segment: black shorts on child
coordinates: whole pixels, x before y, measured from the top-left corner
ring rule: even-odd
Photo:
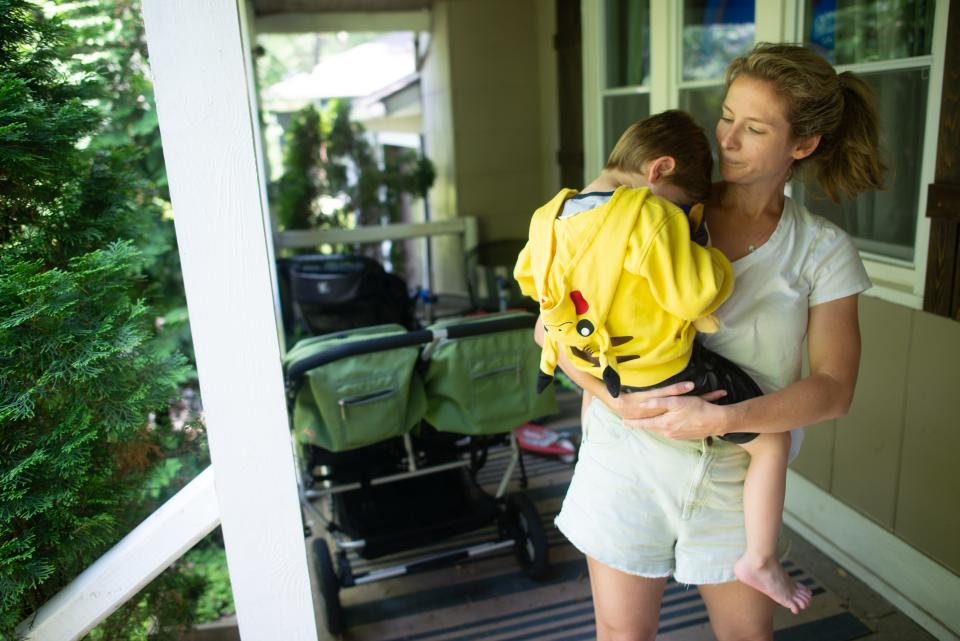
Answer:
[[[763,395],[763,392],[752,378],[736,364],[702,346],[698,341],[694,341],[691,357],[686,368],[677,374],[655,385],[647,387],[638,387],[622,386],[622,392],[647,391],[690,380],[695,386],[687,395],[701,395],[718,390],[726,390],[727,394],[715,403],[721,405],[731,404]],[[757,437],[757,433],[730,433],[719,437],[724,440],[739,444],[747,443]]]

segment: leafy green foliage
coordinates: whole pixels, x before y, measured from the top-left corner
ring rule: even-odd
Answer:
[[[134,171],[128,149],[86,146],[101,124],[100,114],[87,103],[96,83],[73,64],[65,47],[72,37],[59,20],[45,18],[36,4],[22,0],[0,0],[0,415],[0,637],[9,639],[15,626],[100,555],[143,516],[143,485],[152,467],[163,458],[166,405],[188,373],[184,357],[163,349],[155,339],[153,316],[140,296],[146,289],[142,277],[150,261],[135,246],[151,233],[143,183]],[[157,607],[150,617],[189,617]],[[152,425],[148,416],[157,410],[158,420]]]
[[[47,11],[56,15],[71,27],[71,35],[64,43],[65,65],[77,75],[87,79],[80,90],[86,102],[110,117],[101,121],[88,142],[90,150],[123,155],[126,169],[134,181],[136,193],[132,199],[139,209],[138,220],[142,228],[136,244],[143,254],[142,266],[145,278],[140,281],[139,295],[148,298],[160,317],[160,339],[167,353],[183,352],[193,364],[192,343],[171,211],[152,84],[150,80],[145,34],[138,0],[56,0],[45,5]]]
[[[393,147],[385,148],[382,161],[378,158],[361,125],[350,120],[350,102],[335,101],[322,113],[311,104],[295,114],[286,135],[283,177],[273,186],[273,197],[278,204],[278,219],[283,229],[323,229],[373,225],[401,221],[404,193],[424,198],[435,177],[432,163],[412,150]],[[394,265],[401,267],[405,264],[402,243],[393,243],[390,257]],[[340,245],[331,248],[335,252],[349,252],[347,247]]]
[[[278,203],[278,217],[284,229],[320,229],[375,225],[390,222],[401,222],[404,194],[425,198],[436,175],[431,161],[412,150],[393,147],[385,148],[382,161],[378,158],[361,125],[350,120],[350,102],[335,100],[323,114],[311,104],[296,114],[286,135],[284,173],[274,188],[274,196]],[[396,267],[404,264],[402,243],[393,243],[391,259]],[[346,252],[346,247],[333,247],[336,252]],[[329,206],[338,201],[341,206]]]
[[[324,177],[321,171],[324,135],[320,113],[311,105],[295,113],[286,136],[286,152],[284,160],[284,171],[275,193],[278,197],[278,217],[281,226],[286,229],[307,229],[316,226],[319,210],[318,200],[325,188]]]
[[[196,606],[196,622],[211,622],[235,611],[223,544],[216,541],[211,541],[207,544],[201,543],[184,557],[187,573],[203,580],[206,588],[198,598]]]
[[[96,150],[124,149],[134,172],[157,190],[160,197],[169,200],[163,155],[152,85],[150,81],[146,41],[139,0],[55,0],[55,5],[47,7],[71,27],[71,37],[65,45],[70,58],[67,63],[81,74],[88,74],[93,81],[86,84],[84,98],[108,116],[89,143],[90,148]]]

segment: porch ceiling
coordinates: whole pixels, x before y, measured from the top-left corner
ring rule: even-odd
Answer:
[[[432,0],[253,0],[254,9],[257,16],[273,15],[291,13],[335,13],[392,12],[428,9],[432,6]]]

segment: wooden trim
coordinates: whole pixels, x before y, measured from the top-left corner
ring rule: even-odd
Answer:
[[[675,67],[671,51],[674,39],[672,15],[674,8],[671,0],[652,0],[649,4],[649,16],[650,46],[649,57],[650,65],[649,86],[651,114],[659,113],[676,105],[673,72]]]
[[[948,220],[932,219],[931,223],[927,257],[927,264],[923,304],[923,311],[951,318],[951,312],[958,252],[958,232],[960,224]]]
[[[939,639],[960,640],[960,610],[956,606],[956,595],[960,593],[960,577],[912,547],[901,539],[822,490],[805,478],[789,469],[783,520],[786,524]]]
[[[929,188],[926,213],[931,222],[924,295],[924,311],[960,320],[960,209],[960,66],[946,63],[944,70],[936,162],[935,181]],[[950,2],[948,7],[946,43],[944,61],[960,60],[960,3]]]
[[[142,5],[160,127],[213,466],[217,474],[215,484],[231,582],[241,636],[245,639],[283,639],[287,641],[315,641],[318,637],[297,486],[297,474],[285,398],[280,345],[275,317],[268,217],[265,210],[257,148],[256,114],[251,103],[242,0],[211,2],[188,0],[144,0]]]
[[[925,215],[928,199],[928,192],[922,187],[936,181],[936,149],[941,120],[941,91],[945,76],[948,27],[949,0],[938,0],[933,7],[934,17],[932,37],[931,58],[928,80],[928,92],[924,130],[924,151],[921,163],[920,189],[918,195],[918,211],[925,213],[917,218],[914,239],[915,248],[911,284],[912,289],[919,294],[920,302],[914,309],[922,310],[926,282],[931,229],[931,219]]]
[[[769,2],[761,1],[755,3],[755,42],[778,42],[789,41],[784,32],[785,15],[790,9],[785,1]]]
[[[580,0],[556,0],[556,31],[554,51],[557,96],[557,149],[556,160],[559,167],[559,184],[547,185],[543,193],[553,193],[563,185],[583,185],[583,44],[582,23],[580,19]]]
[[[926,215],[931,218],[960,222],[960,184],[932,183],[928,189],[928,198]]]
[[[252,29],[255,12],[254,0],[237,0],[240,7],[241,28],[244,50],[244,65],[246,72],[250,110],[252,114],[261,114],[258,100],[259,92],[255,63],[253,53],[256,34]],[[269,233],[268,237],[273,237],[277,231],[277,222],[267,200],[267,186],[269,171],[266,158],[264,133],[260,126],[260,117],[253,118],[255,152],[257,157],[259,190],[265,226]],[[284,329],[283,316],[279,287],[274,285],[273,290],[274,315],[278,334],[279,343],[286,348],[287,344]],[[278,283],[276,268],[275,246],[271,243],[267,243],[268,258],[270,266],[270,282],[274,284]]]
[[[960,184],[960,65],[948,63],[960,61],[960,4],[951,1],[948,5],[946,48],[944,58],[945,62],[942,89],[941,112],[938,140],[936,170],[936,183],[950,183],[954,185]]]
[[[212,468],[207,468],[64,588],[18,628],[17,639],[23,634],[25,641],[59,641],[80,639],[214,529],[220,523]]]
[[[308,12],[276,14],[256,17],[254,25],[257,33],[264,34],[320,33],[325,32],[352,31],[377,32],[404,31],[430,32],[431,28],[431,12],[425,9],[416,11],[338,12]]]
[[[336,244],[367,243],[455,234],[466,234],[471,224],[470,217],[461,217],[453,220],[424,223],[399,223],[361,227],[350,229],[301,230],[279,232],[276,237],[276,246],[283,248],[315,248],[325,243]]]
[[[559,97],[558,73],[559,51],[555,48],[557,31],[557,0],[535,0],[535,9],[537,16],[537,45],[539,64],[540,144],[541,193],[555,193],[562,185],[560,178],[561,170],[556,153],[560,146],[560,125],[563,102]],[[577,54],[579,54],[579,28],[575,35],[575,43]],[[579,91],[570,97],[579,104],[580,95]],[[579,3],[576,10],[579,14]]]
[[[599,0],[582,0],[581,7],[583,94],[583,138],[584,168],[583,185],[589,184],[600,172],[604,164],[606,150],[602,149],[603,145],[602,98],[605,81],[603,62],[603,44],[604,39],[603,6]]]

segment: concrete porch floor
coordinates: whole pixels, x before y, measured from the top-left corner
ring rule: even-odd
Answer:
[[[840,599],[854,615],[874,632],[859,638],[870,641],[932,641],[936,638],[900,611],[889,602],[793,531],[784,527],[792,542],[790,557],[810,574],[816,577],[818,582]]]
[[[791,557],[828,590],[841,599],[850,612],[870,628],[873,632],[860,638],[866,641],[936,641],[934,637],[855,577],[851,575],[795,533],[787,529],[792,542]],[[183,641],[240,641],[240,636],[236,625],[236,617],[232,616],[211,624],[201,625],[193,632],[183,637]],[[320,622],[322,640],[332,639],[323,627],[322,616],[318,614]],[[703,641],[711,641],[716,638],[711,634],[707,633],[699,637]],[[315,603],[320,604],[319,595],[315,593]],[[402,577],[393,581],[405,581]]]
[[[828,592],[831,612],[846,611],[852,614],[869,629],[870,633],[856,637],[872,641],[927,641],[936,639],[886,600],[794,532],[788,529],[786,533],[791,541],[789,560],[804,571],[804,575]],[[418,594],[436,594],[436,590],[423,589],[432,583],[453,585],[464,578],[462,568],[433,570],[438,576],[424,578],[423,574],[391,579],[377,584],[385,596],[403,595],[409,604],[415,602]],[[184,637],[184,641],[232,641],[239,638],[235,617],[230,617],[213,624],[203,625]],[[566,392],[561,398],[562,415],[549,424],[556,429],[575,431],[579,428],[577,414],[579,398]],[[490,599],[485,603],[480,596],[477,601],[456,609],[456,621],[478,620],[490,616]],[[343,639],[381,639],[380,634],[388,634],[390,639],[401,639],[410,633],[410,627],[391,629],[389,621],[384,621],[371,637],[369,631],[356,637],[348,633]],[[492,641],[505,638],[494,628],[481,633],[464,631],[460,636],[455,632],[440,635],[444,640],[481,638]],[[785,627],[792,625],[780,617],[790,614],[785,611],[778,616],[778,639],[831,639],[825,629],[813,636],[788,635]],[[705,625],[688,629],[679,637],[686,641],[704,641],[715,638]],[[314,582],[314,599],[322,639],[329,639],[322,618],[322,601]],[[551,551],[566,542],[556,540],[560,535],[554,531]],[[534,640],[542,637],[535,631],[519,638]],[[411,637],[433,638],[434,633],[428,631]],[[373,585],[343,590],[341,597],[349,590],[368,589]],[[811,611],[818,606],[816,597]],[[839,637],[845,639],[855,638],[848,635]],[[556,638],[553,634],[541,638]]]

